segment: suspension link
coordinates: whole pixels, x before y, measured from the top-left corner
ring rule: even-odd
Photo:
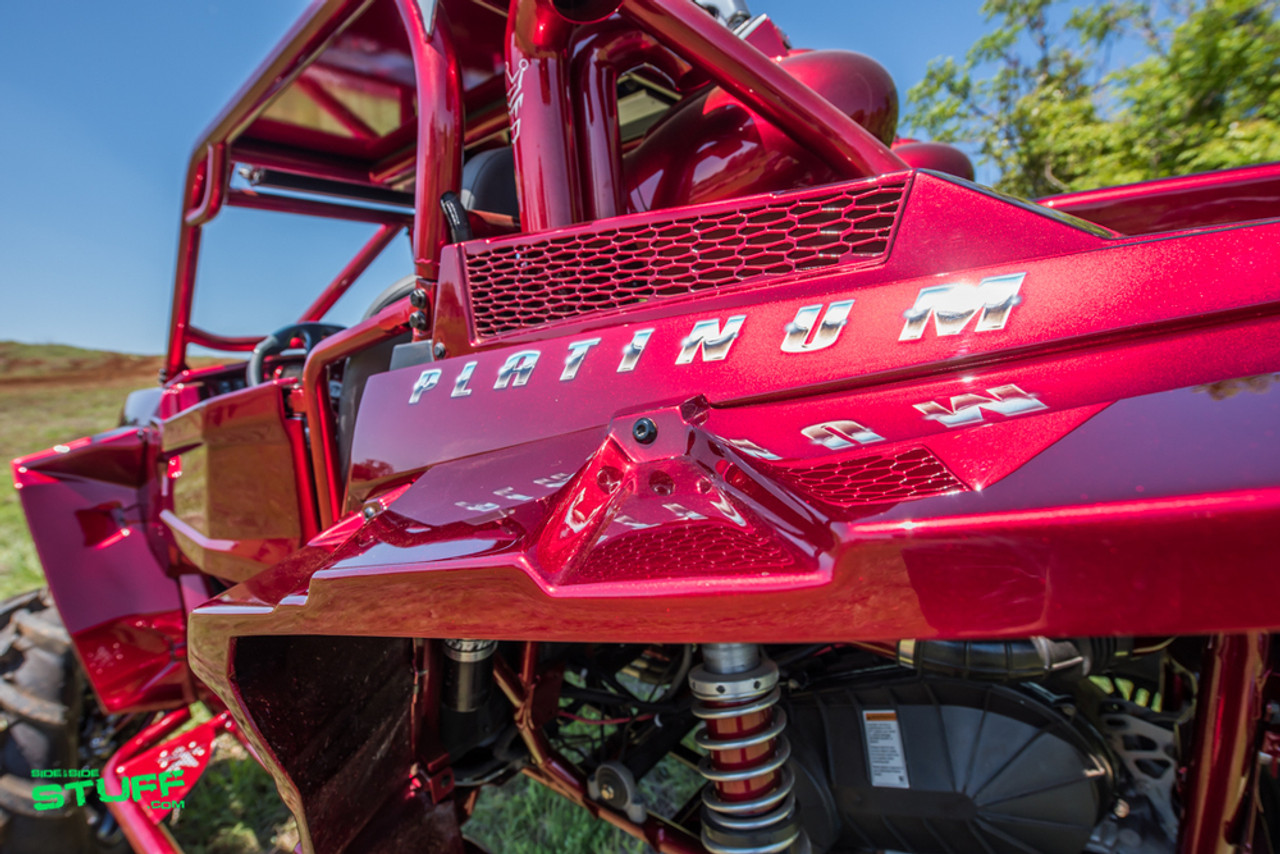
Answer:
[[[757,644],[704,644],[702,664],[692,670],[688,679],[695,699],[693,713],[707,724],[696,736],[697,745],[709,752],[698,768],[709,784],[703,789],[702,838],[704,847],[713,854],[805,854],[811,849],[798,821],[793,791],[796,779],[787,765],[792,750],[784,733],[787,721],[785,711],[776,707],[781,695],[777,665],[763,657]]]

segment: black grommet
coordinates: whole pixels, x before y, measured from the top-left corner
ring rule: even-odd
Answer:
[[[646,417],[636,421],[633,427],[633,436],[638,443],[645,444],[650,444],[656,439],[658,431],[656,425],[652,419]]]

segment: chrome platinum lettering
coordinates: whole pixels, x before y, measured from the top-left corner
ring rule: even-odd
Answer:
[[[925,420],[934,420],[948,427],[958,427],[984,422],[983,409],[1009,417],[1047,409],[1047,405],[1040,401],[1035,394],[1026,392],[1015,385],[1010,384],[987,389],[986,395],[971,393],[950,397],[950,408],[933,401],[913,405],[917,410],[924,414]]]
[[[430,390],[436,386],[442,374],[441,369],[429,369],[422,372],[412,388],[408,403],[411,404],[416,404],[423,393]]]
[[[940,336],[960,335],[975,314],[981,313],[973,331],[978,332],[999,330],[1005,327],[1011,310],[1020,302],[1019,292],[1025,272],[984,278],[976,285],[960,283],[925,288],[920,291],[913,307],[904,313],[905,323],[898,340],[906,341],[922,339],[929,317],[933,317],[936,334]]]
[[[560,381],[570,381],[575,379],[588,351],[602,341],[597,337],[569,343],[569,352],[565,359],[565,365],[560,376]]]
[[[722,333],[718,319],[698,321],[689,335],[681,343],[681,351],[676,360],[675,364],[690,364],[700,350],[704,361],[720,361],[726,358],[731,345],[738,335],[746,318],[746,315],[736,315],[727,319]]]
[[[747,439],[727,439],[726,443],[748,456],[759,459],[768,460],[777,460],[782,458],[780,456],[761,447],[757,444]]]
[[[648,341],[654,330],[650,329],[643,329],[634,333],[631,341],[623,350],[623,357],[616,372],[629,372],[634,370],[638,361],[646,346]]]
[[[516,387],[525,386],[540,356],[540,350],[523,350],[510,355],[499,370],[493,389],[505,389],[510,385]]]
[[[475,361],[468,361],[463,367],[455,382],[455,384],[450,396],[454,398],[469,396],[472,392],[468,385],[472,375],[478,363]]]
[[[803,428],[801,432],[816,444],[834,450],[884,441],[884,437],[856,422],[848,420],[837,420],[812,425]]]
[[[786,335],[781,345],[782,352],[791,353],[811,352],[823,349],[835,343],[842,329],[846,324],[854,300],[845,300],[831,303],[814,333],[814,327],[818,317],[823,308],[823,304],[805,306],[799,309],[794,319],[786,328]]]

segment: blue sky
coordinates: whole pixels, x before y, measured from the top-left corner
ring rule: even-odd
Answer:
[[[175,256],[180,192],[188,157],[198,135],[306,6],[295,0],[136,0],[118,3],[0,3],[0,249],[0,339],[57,343],[141,353],[160,353],[165,346]],[[205,231],[195,313],[198,323],[223,334],[259,334],[288,322],[373,232],[369,226],[228,209]],[[890,3],[861,0],[750,0],[752,12],[768,12],[798,47],[844,47],[874,56],[892,73],[902,98],[935,56],[961,55],[986,28],[975,0],[900,0]],[[357,320],[373,294],[411,269],[407,240],[398,240],[329,316],[341,324]]]

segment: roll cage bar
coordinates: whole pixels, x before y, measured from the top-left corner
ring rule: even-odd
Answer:
[[[620,73],[642,64],[683,75],[686,90],[714,81],[818,155],[843,176],[856,177],[906,169],[905,164],[875,137],[689,0],[628,0],[603,4],[605,16],[596,23],[574,24],[556,10],[556,0],[512,0],[507,10],[496,0],[316,0],[201,136],[191,156],[185,184],[165,378],[184,370],[190,344],[232,352],[252,350],[258,338],[220,336],[191,324],[191,311],[202,229],[226,206],[302,214],[377,224],[378,230],[299,318],[314,321],[327,311],[402,228],[410,229],[416,276],[428,282],[436,280],[441,250],[451,239],[438,203],[443,192],[459,190],[463,148],[507,130],[514,148],[522,230],[532,233],[617,214],[621,183],[615,84]],[[271,105],[292,87],[306,96],[351,138],[365,142],[377,136],[367,122],[303,73],[366,15],[386,29],[396,20],[403,32],[391,37],[412,59],[412,84],[402,94],[402,114],[416,105],[416,118],[385,138],[394,149],[368,161],[324,149],[313,132],[280,142],[256,133]],[[472,32],[500,24],[506,27],[492,78],[464,91],[453,35],[455,23]],[[344,197],[342,203],[230,187],[231,167],[236,164],[302,179],[293,186]],[[359,204],[386,198],[412,184],[413,213]]]

